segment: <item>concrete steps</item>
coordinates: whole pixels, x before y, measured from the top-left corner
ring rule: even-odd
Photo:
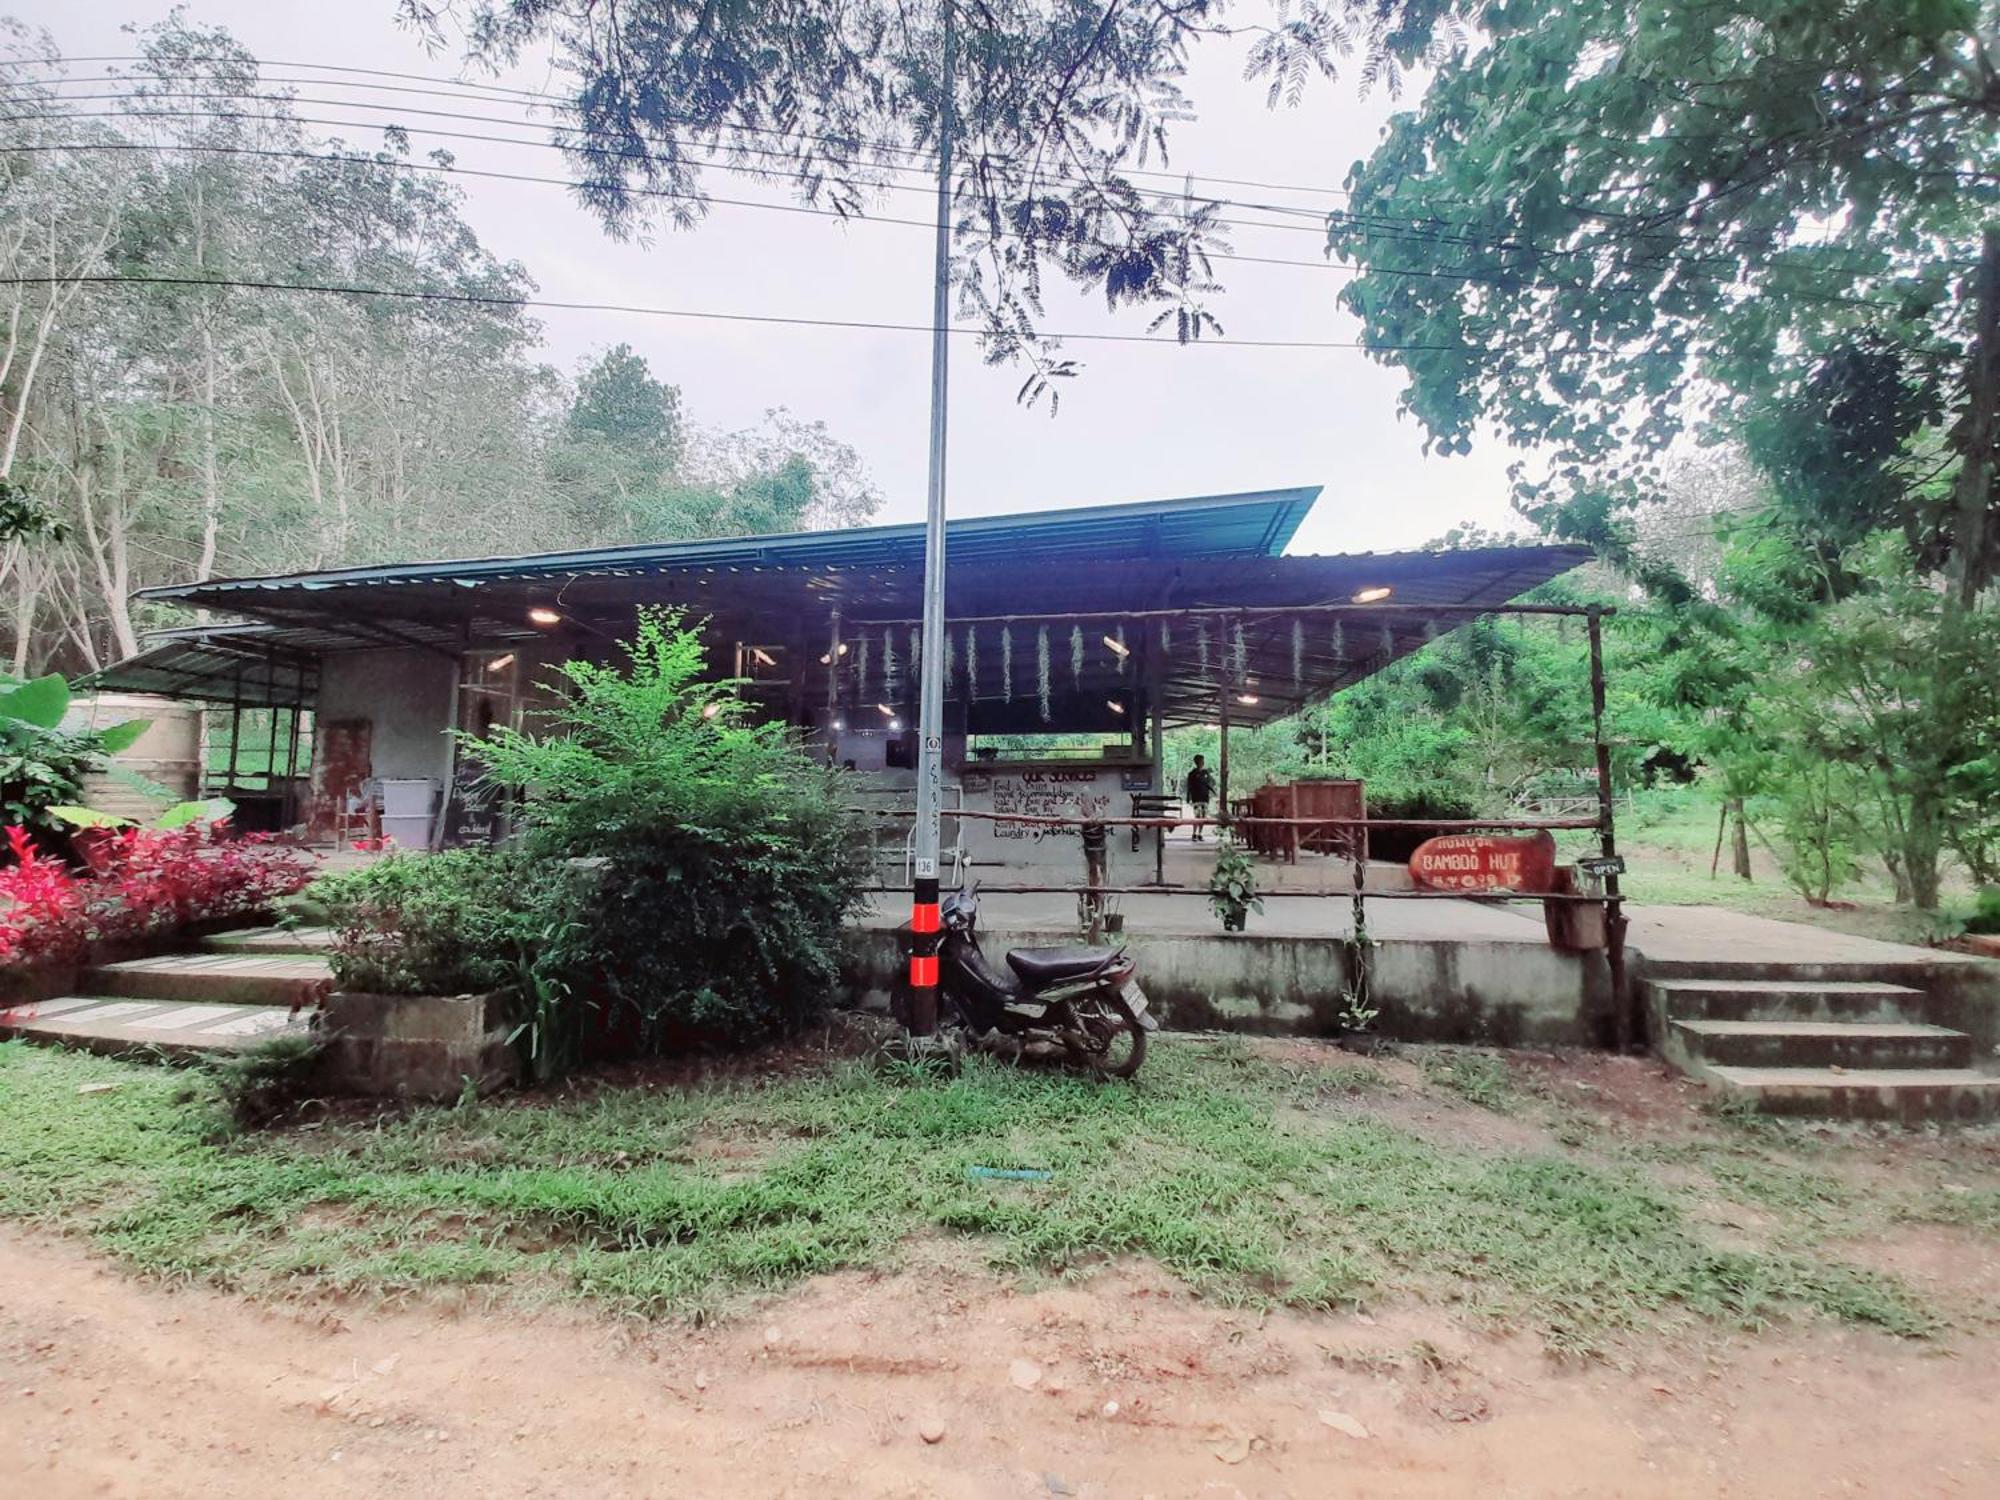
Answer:
[[[1976,1070],[1972,1036],[1921,1020],[1928,996],[1920,989],[1879,979],[1791,978],[1721,974],[1706,977],[1681,974],[1646,981],[1646,991],[1667,1060],[1717,1091],[1767,1113],[1910,1122],[1983,1120],[2000,1117],[2000,1076]]]
[[[1892,1022],[1902,1020],[1912,1007],[1921,1007],[1925,992],[1909,986],[1870,980],[1743,978],[1731,977],[1649,979],[1648,988],[1668,1018],[1696,1018],[1704,1020],[1763,1021],[1819,1020],[1851,1022]]]
[[[1889,1068],[1967,1068],[1972,1061],[1972,1039],[1965,1033],[1922,1023],[1901,1022],[1674,1020],[1669,1025],[1680,1034],[1683,1050],[1711,1064],[1756,1068],[1796,1067]]]
[[[334,935],[332,929],[323,927],[298,928],[256,927],[229,931],[213,934],[202,940],[202,948],[207,952],[276,955],[322,956],[331,948]]]
[[[2000,1116],[2000,1077],[1966,1069],[1891,1069],[1733,1068],[1714,1068],[1713,1077],[1722,1087],[1742,1097],[1754,1099],[1761,1111],[1769,1114],[1899,1121],[1905,1123],[1946,1122],[1975,1123]]]
[[[89,970],[84,982],[91,994],[124,998],[282,1006],[288,1008],[315,1003],[330,982],[332,972],[324,958],[294,954],[203,953],[128,960]]]
[[[207,1004],[118,999],[114,997],[86,995],[60,997],[0,1009],[0,1035],[73,1047],[109,1055],[153,1055],[181,1059],[245,1050],[282,1035],[306,1035],[311,1028],[307,1014],[284,1007],[240,1004]]]
[[[326,938],[311,930],[247,929],[205,939],[204,952],[121,961],[88,970],[78,980],[76,992],[0,1009],[0,1034],[118,1055],[154,1055],[182,1058],[244,1050],[281,1035],[309,1033],[311,1012],[330,985],[330,969],[322,956]]]

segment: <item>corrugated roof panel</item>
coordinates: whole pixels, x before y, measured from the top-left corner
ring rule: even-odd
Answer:
[[[711,539],[517,556],[391,564],[174,585],[145,590],[140,597],[227,606],[228,595],[253,590],[322,590],[449,582],[471,587],[485,581],[530,581],[568,575],[603,575],[629,569],[654,573],[745,564],[823,569],[886,564],[921,565],[924,526],[912,523],[832,531]],[[958,519],[948,522],[947,546],[954,561],[1070,556],[1089,549],[1112,556],[1203,559],[1269,556],[1281,553],[1321,491],[1308,487]]]

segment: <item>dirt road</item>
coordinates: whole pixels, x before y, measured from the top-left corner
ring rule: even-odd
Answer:
[[[0,1416],[6,1434],[0,1493],[46,1500],[69,1497],[570,1496],[1042,1497],[1617,1496],[1967,1496],[2000,1494],[2000,1340],[1963,1341],[1941,1350],[1836,1330],[1731,1340],[1708,1335],[1631,1353],[1630,1368],[1556,1369],[1532,1348],[1473,1337],[1432,1312],[1358,1317],[1260,1316],[1207,1307],[1148,1271],[1113,1271],[1085,1283],[1022,1291],[932,1267],[886,1277],[836,1276],[713,1330],[622,1329],[585,1314],[325,1306],[267,1309],[204,1290],[170,1291],[137,1282],[73,1245],[0,1228]]]

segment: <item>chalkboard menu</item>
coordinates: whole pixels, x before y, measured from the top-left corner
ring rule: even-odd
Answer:
[[[437,845],[444,847],[497,843],[507,835],[511,819],[511,796],[487,778],[484,763],[461,747],[454,758],[453,774],[441,806]]]

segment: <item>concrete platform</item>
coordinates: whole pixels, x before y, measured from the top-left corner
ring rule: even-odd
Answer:
[[[281,1035],[306,1035],[310,1029],[306,1014],[283,1007],[128,1000],[95,996],[67,996],[0,1009],[0,1034],[52,1042],[112,1055],[149,1052],[175,1057],[244,1050]]]

